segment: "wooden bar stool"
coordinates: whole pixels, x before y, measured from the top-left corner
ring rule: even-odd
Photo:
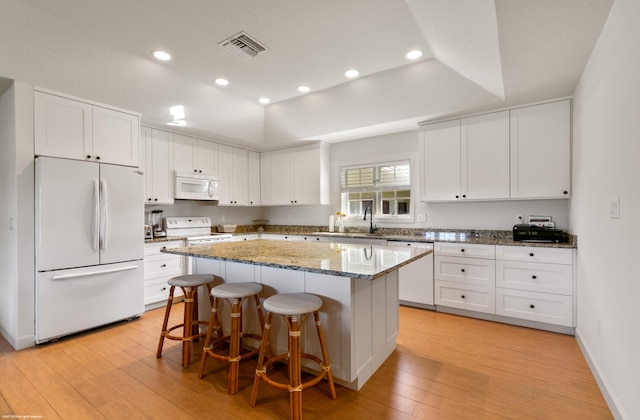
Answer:
[[[199,325],[207,325],[206,321],[198,319],[198,312],[197,291],[199,286],[206,286],[208,291],[209,298],[212,302],[210,295],[212,284],[216,281],[222,282],[224,280],[218,276],[207,274],[205,275],[183,275],[174,277],[168,280],[170,288],[162,329],[158,346],[156,357],[161,358],[164,341],[166,339],[182,341],[183,345],[182,354],[182,367],[188,367],[191,362],[191,356],[192,342],[197,340],[206,334],[200,332]],[[180,287],[184,295],[184,312],[183,323],[168,327],[168,323],[174,297],[174,292],[176,287]],[[182,327],[182,336],[175,335],[171,334],[172,331]]]
[[[322,305],[322,300],[315,295],[304,293],[292,293],[275,295],[266,299],[263,304],[267,313],[267,317],[263,332],[257,368],[250,401],[250,405],[254,408],[260,381],[263,380],[269,385],[279,389],[288,390],[290,394],[290,418],[295,419],[300,419],[302,415],[302,391],[319,383],[326,374],[330,389],[330,399],[336,399],[336,393],[328,355],[322,330],[318,311]],[[271,357],[263,364],[264,355],[269,346],[269,332],[273,313],[281,315],[288,326],[288,353]],[[310,313],[314,314],[316,328],[320,343],[323,359],[311,354],[301,352],[300,343],[301,329]],[[289,383],[283,383],[272,380],[267,375],[267,369],[276,362],[288,358]],[[320,373],[315,377],[303,383],[301,381],[301,357],[312,360],[320,365]]]
[[[264,325],[264,318],[261,307],[259,295],[263,288],[259,283],[230,283],[222,284],[211,289],[210,293],[213,298],[212,309],[198,374],[199,379],[203,377],[207,358],[210,357],[227,362],[229,366],[228,379],[228,394],[236,394],[238,390],[238,377],[240,361],[258,354],[259,347],[243,353],[242,345],[245,338],[255,339],[259,343],[263,336],[243,332],[242,313],[242,307],[245,299],[253,297],[254,299],[260,326]],[[223,336],[221,323],[218,315],[221,301],[227,301],[230,306],[231,327],[229,335]],[[216,346],[225,341],[229,341],[229,349],[227,353],[214,350]],[[217,331],[217,339],[211,343],[213,331]]]

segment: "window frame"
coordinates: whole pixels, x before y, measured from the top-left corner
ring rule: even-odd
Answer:
[[[340,186],[341,212],[347,215],[346,219],[355,220],[363,216],[365,207],[361,205],[359,214],[348,212],[351,207],[349,194],[371,195],[372,196],[354,200],[363,202],[369,197],[373,203],[373,216],[376,221],[414,222],[414,203],[412,183],[413,175],[411,169],[412,165],[412,159],[400,159],[391,161],[349,165],[341,165],[340,170]],[[380,184],[380,168],[406,166],[409,172],[406,176],[406,182]],[[373,168],[373,176],[364,176],[373,182],[350,187],[344,183],[348,174],[344,171]],[[392,200],[394,210],[390,213],[384,213],[384,195],[392,192],[394,196]],[[408,201],[406,208],[407,213],[402,214],[398,213],[398,204],[404,201]],[[394,169],[394,181],[397,176],[397,169]],[[407,197],[398,196],[399,193],[404,193]]]

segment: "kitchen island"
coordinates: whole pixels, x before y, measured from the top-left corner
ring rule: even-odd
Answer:
[[[263,285],[262,299],[278,293],[308,292],[322,297],[323,303],[320,313],[335,381],[352,389],[359,390],[395,349],[398,330],[398,268],[428,255],[432,250],[407,247],[379,246],[318,242],[307,243],[270,240],[247,241],[219,243],[211,245],[167,249],[163,252],[216,261],[214,265],[206,265],[208,273],[220,275],[227,282],[255,281]],[[274,353],[286,353],[287,345],[286,327],[280,324],[280,319],[274,318],[271,335]],[[303,351],[319,355],[319,343],[315,334],[304,334]],[[312,320],[308,319],[305,329],[314,328]],[[258,328],[254,319],[253,325],[247,321],[247,328]],[[206,299],[200,299],[206,305]]]

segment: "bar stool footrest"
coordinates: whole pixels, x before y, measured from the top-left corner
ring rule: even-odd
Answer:
[[[300,384],[300,389],[290,389],[290,385],[289,382],[281,382],[271,379],[266,372],[276,363],[282,360],[288,359],[289,357],[288,353],[284,353],[272,357],[263,363],[263,371],[257,373],[259,377],[269,385],[282,390],[288,390],[291,392],[300,391],[306,388],[309,388],[317,384],[324,379],[325,375],[330,371],[330,367],[324,366],[323,361],[318,357],[312,354],[304,353],[300,353],[300,358],[314,361],[320,368],[320,372],[311,379]]]
[[[224,354],[218,353],[213,350],[217,345],[221,343],[229,340],[232,336],[225,336],[215,340],[208,348],[204,348],[203,351],[207,353],[208,356],[218,360],[228,362],[232,361],[230,356],[228,354]],[[242,360],[253,357],[259,353],[260,347],[255,348],[240,354],[238,360]],[[247,339],[251,339],[260,342],[262,338],[261,336],[254,334],[244,333],[241,338],[241,340]]]

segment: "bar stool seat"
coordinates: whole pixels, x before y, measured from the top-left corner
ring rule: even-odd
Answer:
[[[188,367],[191,362],[191,358],[192,342],[197,340],[206,334],[200,332],[199,325],[207,325],[206,321],[198,319],[198,312],[197,289],[201,286],[206,286],[208,291],[209,299],[213,303],[210,294],[212,284],[217,281],[222,282],[222,278],[218,276],[209,274],[200,274],[198,275],[182,275],[171,278],[166,282],[171,286],[165,312],[164,319],[159,342],[156,357],[161,358],[162,351],[165,338],[172,340],[182,341],[183,345],[182,354],[182,367]],[[169,316],[173,305],[175,287],[181,287],[184,297],[184,310],[183,323],[168,327]],[[178,328],[182,328],[182,335],[180,336],[170,333]]]
[[[247,338],[255,340],[259,343],[262,339],[262,335],[243,333],[242,312],[242,307],[245,299],[253,297],[254,299],[260,326],[264,325],[264,318],[261,307],[259,295],[263,287],[257,283],[247,282],[245,283],[225,283],[211,289],[210,293],[213,298],[212,309],[198,374],[199,379],[203,377],[206,363],[208,356],[229,363],[228,382],[228,393],[233,394],[238,393],[238,384],[239,364],[241,360],[251,357],[259,353],[259,347],[242,353],[243,340]],[[230,307],[231,328],[229,335],[224,337],[221,324],[218,314],[221,300],[229,303]],[[225,341],[229,341],[229,350],[225,354],[221,350],[216,350],[216,346]],[[214,330],[217,334],[217,339],[211,342]]]
[[[322,306],[322,300],[313,294],[303,293],[273,295],[264,301],[263,305],[268,314],[264,327],[257,367],[250,402],[251,407],[255,406],[260,381],[264,380],[270,386],[289,391],[290,399],[290,418],[299,420],[302,416],[302,391],[319,383],[326,375],[330,390],[331,399],[337,398],[330,363],[322,330],[318,311]],[[288,327],[288,352],[270,357],[263,363],[264,356],[269,346],[269,332],[273,314],[281,315]],[[301,329],[310,313],[314,314],[316,329],[321,347],[322,359],[314,355],[301,352],[300,343]],[[267,371],[274,363],[288,358],[289,383],[284,383],[273,380],[267,376]],[[301,379],[301,358],[309,359],[317,363],[321,367],[318,375],[303,383]]]

